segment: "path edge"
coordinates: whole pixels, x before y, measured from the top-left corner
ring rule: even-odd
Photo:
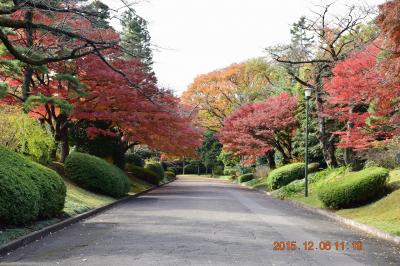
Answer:
[[[55,224],[49,226],[37,231],[35,231],[11,241],[1,246],[0,247],[0,258],[5,256],[9,253],[29,244],[36,241],[40,240],[49,235],[66,228],[67,227],[81,221],[94,216],[100,213],[110,209],[120,204],[141,196],[150,192],[173,182],[177,180],[176,177],[175,179],[159,185],[150,188],[141,192],[122,198],[102,207],[96,208],[73,217],[66,219]]]

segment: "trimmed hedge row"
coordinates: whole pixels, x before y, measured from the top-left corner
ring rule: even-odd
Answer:
[[[164,169],[160,163],[156,163],[157,162],[153,163],[147,163],[144,168],[149,170],[157,174],[158,175],[160,180],[162,180],[164,177]]]
[[[271,171],[267,178],[267,182],[270,190],[275,190],[287,185],[295,180],[304,178],[305,174],[305,163],[292,163],[294,164],[289,164]],[[318,171],[320,167],[319,163],[312,163],[308,165],[308,172],[313,173]]]
[[[24,224],[35,220],[39,218],[47,218],[56,216],[61,214],[64,206],[66,194],[66,188],[62,178],[56,172],[29,160],[23,156],[8,149],[0,145],[0,222],[6,224]]]
[[[84,188],[117,198],[125,195],[129,192],[130,186],[129,178],[127,176],[121,169],[97,157],[87,154],[76,152],[72,152],[67,158],[65,162],[65,170],[66,176]]]
[[[247,182],[254,179],[254,175],[251,173],[247,174],[245,174],[238,177],[238,182],[241,183]]]
[[[319,189],[318,194],[319,199],[323,202],[326,207],[336,209],[356,206],[374,199],[384,193],[386,183],[389,176],[389,171],[386,169],[378,167],[371,168],[367,168],[361,171],[349,174],[346,175],[340,178],[332,178],[326,181]]]
[[[134,176],[150,184],[157,185],[162,181],[162,180],[158,174],[148,169],[136,166],[131,166],[129,169],[129,170],[132,174]]]
[[[299,179],[304,178],[305,164],[303,163],[292,163],[294,164],[289,164],[271,171],[267,179],[268,187],[272,190],[279,189],[279,188],[288,184],[297,179]]]

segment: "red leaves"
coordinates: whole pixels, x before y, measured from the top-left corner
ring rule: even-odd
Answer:
[[[191,118],[185,110],[181,107],[177,98],[167,91],[162,91],[156,86],[154,77],[150,74],[143,71],[143,67],[138,59],[124,60],[114,60],[112,63],[114,67],[124,72],[127,79],[111,69],[96,56],[90,56],[79,61],[80,76],[88,91],[90,96],[75,102],[74,119],[81,119],[91,121],[102,120],[112,122],[112,128],[118,128],[124,137],[125,141],[145,144],[152,148],[176,155],[193,155],[196,147],[200,144],[201,134],[192,124]],[[140,92],[132,87],[131,83],[137,84],[141,88]],[[95,130],[91,129],[89,133],[96,134]],[[102,135],[106,132],[97,131]]]
[[[282,93],[279,95],[268,99],[263,102],[245,105],[235,112],[224,121],[224,126],[219,135],[219,138],[224,147],[238,155],[253,157],[262,156],[272,149],[278,146],[282,147],[286,152],[290,153],[291,146],[290,141],[292,135],[297,126],[297,122],[294,115],[298,105],[296,97],[292,96],[287,93]]]
[[[371,44],[361,51],[355,53],[343,61],[336,64],[333,70],[334,77],[325,84],[325,89],[328,94],[327,101],[329,108],[327,112],[332,118],[345,123],[345,130],[336,133],[339,135],[340,139],[339,147],[346,148],[350,147],[359,150],[367,149],[373,145],[375,141],[391,138],[395,132],[395,122],[398,117],[395,113],[396,105],[394,99],[398,98],[399,94],[399,87],[393,86],[388,87],[388,80],[382,65],[377,62],[377,56],[381,50],[375,44]]]

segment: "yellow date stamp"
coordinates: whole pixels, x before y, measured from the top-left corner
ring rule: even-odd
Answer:
[[[345,251],[349,250],[358,251],[364,251],[364,246],[363,241],[307,241],[303,241],[301,244],[296,241],[274,241],[273,244],[273,251],[293,251],[297,250],[312,251]]]

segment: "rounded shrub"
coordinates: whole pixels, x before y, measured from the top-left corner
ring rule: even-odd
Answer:
[[[384,193],[387,180],[389,176],[389,172],[387,169],[378,167],[373,167],[371,168],[367,168],[361,171],[348,174],[339,178],[335,177],[329,179],[319,188],[318,195],[319,199],[323,202],[326,207],[334,209],[356,206],[374,199]]]
[[[53,217],[59,215],[62,211],[64,207],[66,195],[66,188],[65,184],[63,180],[55,171],[38,164],[34,163],[32,170],[37,171],[37,175],[32,175],[32,179],[38,188],[40,196],[39,213],[40,218],[48,218]]]
[[[297,179],[299,179],[304,178],[305,164],[303,163],[292,163],[294,164],[289,164],[271,171],[269,175],[268,176],[267,181],[268,185],[271,190],[279,189],[279,188],[288,184]]]
[[[159,175],[160,180],[162,180],[164,177],[164,169],[161,164],[157,162],[152,162],[154,163],[148,163],[145,165],[145,169],[147,169]]]
[[[66,176],[76,183],[84,188],[107,195],[114,197],[121,197],[128,193],[130,188],[130,184],[129,179],[123,171],[117,167],[97,157],[87,154],[76,152],[72,152],[67,158],[65,162],[65,170]]]
[[[238,177],[238,182],[240,183],[247,182],[254,179],[254,175],[251,173],[247,174],[245,174]]]
[[[128,165],[132,165],[142,167],[146,164],[145,163],[143,159],[141,157],[134,153],[127,153],[129,154],[125,154],[125,160]]]
[[[131,172],[133,176],[146,182],[150,184],[157,185],[161,182],[162,179],[161,179],[159,175],[152,171],[148,169],[136,166],[131,166],[130,168],[130,172]]]
[[[165,171],[165,179],[168,181],[173,180],[176,176],[174,172],[169,171]]]
[[[45,218],[53,217],[59,215],[62,211],[64,206],[66,194],[66,187],[61,177],[55,172],[39,164],[32,162],[23,156],[0,145],[0,221],[7,224],[23,224],[34,220],[40,217]]]

